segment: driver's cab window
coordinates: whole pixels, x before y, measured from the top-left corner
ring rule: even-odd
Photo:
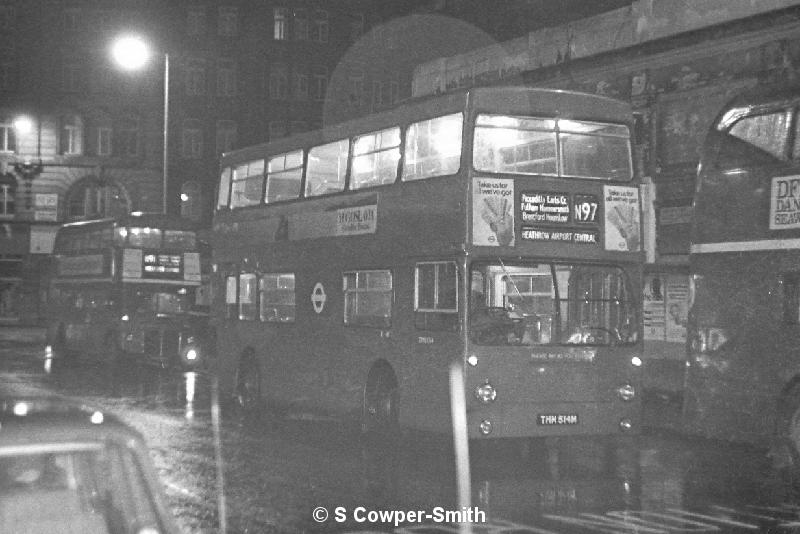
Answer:
[[[556,264],[525,264],[509,265],[501,262],[497,264],[475,265],[471,274],[470,317],[470,336],[473,342],[482,345],[526,345],[549,344],[580,345],[606,345],[635,342],[638,335],[635,316],[636,310],[623,271],[615,267]]]

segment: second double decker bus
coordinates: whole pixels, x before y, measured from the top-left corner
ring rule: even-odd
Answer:
[[[639,416],[639,368],[642,349],[640,311],[642,264],[639,191],[631,156],[631,111],[627,105],[604,97],[562,91],[509,87],[476,89],[406,103],[393,110],[223,155],[212,237],[216,289],[213,314],[218,325],[220,385],[249,409],[266,402],[295,409],[352,414],[368,433],[400,425],[433,431],[450,429],[449,368],[455,362],[462,370],[467,389],[468,428],[471,437],[519,437],[616,434],[637,429]]]
[[[53,266],[48,281],[47,325],[49,342],[54,352],[64,360],[84,356],[110,363],[117,363],[123,359],[149,361],[165,366],[196,367],[206,362],[214,337],[208,326],[207,267],[209,251],[198,241],[194,225],[182,219],[168,215],[135,213],[125,217],[64,224],[56,235]]]
[[[689,337],[684,409],[685,426],[690,432],[715,438],[747,442],[772,449],[772,458],[782,467],[792,466],[800,473],[800,360],[797,355],[800,338],[800,87],[770,87],[753,88],[737,96],[722,109],[707,135],[702,154],[695,197],[690,262],[692,277],[688,331]]]

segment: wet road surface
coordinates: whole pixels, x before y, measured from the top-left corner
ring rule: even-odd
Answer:
[[[306,418],[301,415],[246,420],[224,403],[219,434],[215,434],[211,414],[213,383],[209,375],[133,367],[109,374],[105,369],[84,364],[48,372],[43,347],[0,344],[0,383],[3,393],[58,393],[113,412],[145,435],[178,522],[186,532],[219,533],[219,510],[224,506],[228,533],[312,532],[464,532],[467,525],[472,533],[641,533],[646,534],[708,532],[800,532],[800,500],[787,482],[771,469],[764,452],[726,443],[684,438],[675,433],[653,431],[640,436],[610,440],[580,439],[549,441],[504,440],[471,444],[472,509],[457,506],[455,462],[450,438],[408,433],[397,443],[363,447],[354,424]],[[223,462],[224,501],[218,491],[217,453]],[[460,518],[473,520],[469,525],[455,524]]]

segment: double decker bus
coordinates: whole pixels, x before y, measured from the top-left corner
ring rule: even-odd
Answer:
[[[109,363],[120,363],[121,359],[147,361],[166,366],[197,367],[204,362],[213,339],[208,330],[209,305],[207,268],[210,252],[199,243],[193,225],[177,217],[158,214],[133,213],[123,218],[97,220],[64,224],[57,232],[54,249],[54,259],[48,282],[47,326],[48,340],[55,356],[66,363],[80,355]]]
[[[212,314],[218,329],[220,387],[248,410],[258,411],[265,403],[285,409],[354,416],[367,434],[401,426],[437,432],[450,429],[449,367],[460,365],[467,390],[468,431],[471,437],[520,437],[617,434],[638,428],[642,336],[640,314],[642,267],[639,191],[631,160],[631,111],[627,105],[601,96],[519,87],[477,88],[409,102],[389,111],[223,154],[212,234],[214,300]]]
[[[800,359],[796,356],[800,339],[800,114],[800,87],[761,87],[741,93],[722,109],[707,135],[698,169],[690,253],[691,284],[685,389],[684,420],[687,431],[711,437],[746,442],[770,448],[778,464],[796,466],[800,453]]]

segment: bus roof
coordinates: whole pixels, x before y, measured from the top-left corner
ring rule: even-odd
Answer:
[[[275,154],[341,140],[359,133],[373,131],[424,119],[462,111],[467,109],[495,113],[529,115],[532,109],[537,116],[606,121],[629,124],[632,120],[630,104],[604,96],[557,89],[535,88],[523,86],[499,86],[495,87],[481,87],[455,91],[446,94],[420,97],[406,100],[391,109],[295,135],[230,151],[222,155],[222,165],[264,157],[265,149]]]
[[[134,212],[127,215],[115,218],[108,218],[68,223],[62,225],[61,229],[69,231],[72,229],[75,231],[87,230],[106,227],[125,226],[150,226],[178,230],[196,230],[197,226],[195,223],[183,218],[172,215],[160,213],[150,213]]]

